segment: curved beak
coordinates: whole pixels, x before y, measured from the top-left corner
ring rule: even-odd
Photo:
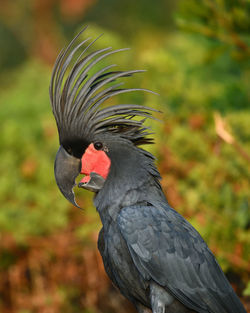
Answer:
[[[90,175],[90,180],[87,182],[80,182],[78,185],[79,188],[83,188],[93,192],[98,192],[103,186],[105,182],[105,179],[101,176],[98,174],[94,172],[91,172]]]
[[[74,193],[73,189],[76,184],[75,181],[76,177],[80,174],[81,168],[81,160],[71,155],[70,155],[61,145],[56,155],[56,157],[54,165],[54,171],[56,182],[60,190],[66,199],[72,203],[74,205],[79,208],[80,208],[76,202]]]

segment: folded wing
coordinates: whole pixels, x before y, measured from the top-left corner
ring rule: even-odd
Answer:
[[[145,280],[152,280],[162,286],[180,301],[189,308],[200,312],[227,313],[246,312],[207,245],[197,231],[179,214],[165,203],[155,205],[126,207],[119,213],[118,222],[122,234],[127,243],[130,253],[137,268]]]

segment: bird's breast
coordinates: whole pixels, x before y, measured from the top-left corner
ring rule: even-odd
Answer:
[[[112,281],[120,290],[122,294],[132,302],[139,301],[145,305],[149,306],[147,291],[148,283],[143,280],[140,274],[135,266],[129,251],[126,243],[121,234],[119,229],[115,223],[111,223],[107,229],[103,228],[99,235],[98,246],[103,259],[105,269],[108,275]]]

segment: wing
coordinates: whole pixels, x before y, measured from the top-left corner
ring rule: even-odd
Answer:
[[[153,280],[160,285],[164,287],[176,297],[181,302],[189,308],[201,313],[206,312],[221,313],[246,312],[207,245],[196,230],[179,214],[165,203],[156,205],[127,207],[122,209],[118,217],[118,225],[123,236],[126,241],[133,260],[137,268],[145,280]]]

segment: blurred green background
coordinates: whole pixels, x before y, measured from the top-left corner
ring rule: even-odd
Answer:
[[[0,0],[0,158],[0,313],[29,313],[126,312],[134,310],[111,285],[104,272],[96,244],[100,223],[92,203],[92,194],[80,190],[78,197],[84,211],[79,210],[69,204],[60,193],[54,180],[53,164],[58,145],[57,129],[51,112],[48,89],[53,62],[62,47],[85,25],[90,25],[85,36],[105,34],[96,44],[96,48],[111,46],[115,48],[131,47],[131,51],[118,55],[114,61],[123,69],[147,69],[146,73],[130,78],[131,86],[148,88],[159,93],[158,97],[150,95],[139,96],[134,94],[126,96],[129,101],[153,106],[161,110],[163,123],[152,123],[157,143],[149,149],[157,156],[157,163],[162,175],[162,184],[171,205],[187,218],[200,232],[214,253],[236,291],[250,311],[250,214],[249,210],[250,180],[250,0],[194,0],[164,1],[140,0],[136,1],[96,0]]]

